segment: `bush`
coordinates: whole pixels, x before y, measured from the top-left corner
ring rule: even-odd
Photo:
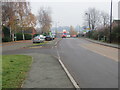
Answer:
[[[120,43],[119,42],[120,36],[119,29],[120,31],[120,27],[114,27],[111,33],[112,42]]]
[[[31,40],[32,39],[32,35],[30,34],[24,34],[25,36],[25,40]]]
[[[17,40],[23,40],[23,36],[22,33],[16,33]]]
[[[33,38],[39,35],[40,34],[35,34],[34,33]]]
[[[2,42],[10,42],[11,40],[11,38],[9,37],[4,37],[3,39],[2,37]]]
[[[10,29],[8,27],[4,26],[2,28],[2,32],[4,33],[4,37],[6,37],[10,36]]]

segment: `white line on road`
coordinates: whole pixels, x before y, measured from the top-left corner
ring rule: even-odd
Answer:
[[[56,48],[56,49],[58,57],[59,62],[65,71],[70,80],[73,84],[76,89],[79,90],[80,90],[80,88],[76,82],[67,69],[61,60],[60,57],[57,47]]]

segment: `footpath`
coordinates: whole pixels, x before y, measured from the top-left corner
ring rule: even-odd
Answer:
[[[21,87],[24,88],[72,88],[69,90],[75,90],[75,88],[67,76],[65,72],[57,59],[58,58],[55,58],[49,55],[36,53],[29,53],[31,54],[26,54],[32,56],[33,58],[33,62],[29,73],[28,74],[27,79],[26,79]]]
[[[107,43],[102,42],[90,39],[86,38],[85,39],[87,40],[94,43],[101,44],[102,45],[111,47],[120,49],[120,45]]]

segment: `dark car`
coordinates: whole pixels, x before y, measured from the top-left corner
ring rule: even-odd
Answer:
[[[45,39],[46,41],[50,41],[54,39],[50,36],[46,36]]]

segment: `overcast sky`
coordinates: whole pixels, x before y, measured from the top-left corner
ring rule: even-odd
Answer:
[[[91,7],[92,8],[96,8],[98,10],[103,11],[109,13],[110,13],[110,4],[111,0],[33,0],[35,1],[31,1],[31,7],[32,11],[36,16],[38,13],[38,11],[40,7],[50,7],[52,11],[52,19],[53,21],[58,23],[58,26],[68,26],[72,25],[74,26],[78,25],[83,26],[84,20],[84,14],[87,9]],[[120,0],[113,0],[113,19],[118,19],[118,1]],[[56,23],[53,23],[53,27],[55,24]]]

